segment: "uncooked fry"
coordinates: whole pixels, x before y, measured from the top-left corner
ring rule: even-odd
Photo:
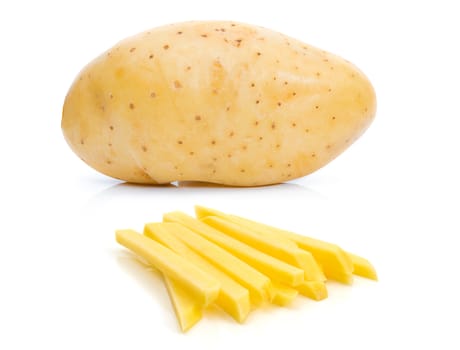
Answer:
[[[238,216],[222,213],[216,210],[202,207],[194,207],[199,216],[208,215],[217,215],[267,236],[274,238],[279,238],[292,240],[301,248],[310,252],[321,267],[324,273],[328,279],[333,279],[346,284],[351,284],[353,280],[352,274],[353,272],[353,265],[350,258],[345,251],[338,246],[327,242],[284,230],[257,222]]]
[[[347,253],[351,260],[353,264],[353,274],[357,275],[374,280],[378,280],[378,277],[375,269],[373,265],[366,259],[362,257],[348,252],[349,253]]]
[[[286,249],[293,248],[298,258],[296,262],[300,262],[300,267],[305,271],[305,280],[320,281],[325,281],[326,277],[312,254],[310,252],[303,249],[299,249],[297,243],[290,239],[277,234],[273,234],[255,223],[253,224],[248,220],[223,213],[217,210],[208,208],[201,206],[195,206],[195,210],[196,216],[202,220],[207,220],[211,223],[220,222],[219,229],[223,228],[222,222],[226,222],[227,226],[231,225],[232,231],[239,230],[240,232],[240,237],[242,237],[241,230],[247,235],[249,234],[258,235],[262,238],[258,239],[267,241],[273,245],[275,245],[279,242]],[[254,246],[259,247],[257,239],[252,239]],[[265,251],[269,253],[272,250],[268,246]]]
[[[167,222],[177,222],[183,225],[174,230],[174,235],[181,240],[198,253],[210,261],[216,266],[225,272],[239,283],[249,290],[251,302],[257,305],[265,301],[270,301],[272,296],[272,288],[271,281],[268,277],[228,252],[222,248],[206,239],[194,231],[194,222],[204,226],[209,227],[204,224],[187,215],[180,212],[166,213],[163,218]]]
[[[306,260],[304,252],[293,242],[289,240],[277,239],[273,237],[261,235],[251,230],[234,223],[215,216],[210,216],[201,219],[201,221],[221,232],[261,251],[294,266],[302,268],[308,263]]]
[[[273,282],[274,294],[274,296],[272,300],[272,303],[277,305],[280,306],[285,306],[291,303],[299,293],[298,290],[292,287],[284,285],[279,283]]]
[[[164,274],[181,284],[190,294],[194,295],[199,304],[204,306],[208,306],[217,299],[220,289],[220,284],[217,280],[190,263],[184,258],[159,243],[140,234],[133,230],[126,229],[116,231],[116,238],[117,242],[129,249],[144,259]]]
[[[295,287],[299,292],[302,295],[317,301],[323,300],[323,299],[327,298],[328,294],[327,288],[325,283],[320,281],[305,281],[299,285]]]
[[[163,275],[166,287],[177,318],[181,329],[184,332],[188,330],[196,324],[202,317],[202,305],[199,304],[194,296],[191,294],[178,283],[165,275]]]
[[[221,284],[221,290],[215,303],[239,322],[244,322],[250,311],[250,302],[248,290],[242,286],[221,270],[216,267],[210,262],[194,251],[172,233],[176,230],[180,230],[180,224],[174,223],[150,223],[145,225],[144,230],[144,235],[157,241],[166,246],[188,260],[189,262],[195,265],[218,280]]]

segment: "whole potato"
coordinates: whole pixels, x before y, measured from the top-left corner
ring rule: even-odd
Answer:
[[[375,115],[376,101],[374,90],[365,75],[348,61],[271,30],[235,22],[207,21],[180,23],[153,29],[122,41],[87,65],[76,79],[66,97],[63,110],[62,127],[66,139],[73,151],[85,162],[102,173],[128,182],[162,184],[174,181],[199,181],[238,186],[267,185],[301,177],[322,167],[342,152],[366,130]]]

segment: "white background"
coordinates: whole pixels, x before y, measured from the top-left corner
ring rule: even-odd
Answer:
[[[459,95],[460,67],[458,11],[454,1],[232,1],[55,1],[4,1],[0,6],[0,154],[1,164],[0,183],[1,219],[0,242],[0,349],[145,349],[186,347],[190,349],[271,348],[287,347],[323,349],[344,348],[362,349],[417,348],[460,349],[458,334],[460,321],[458,236],[460,232],[459,215]],[[193,19],[228,19],[266,26],[347,58],[361,68],[373,82],[378,96],[377,118],[365,135],[335,161],[308,177],[276,186],[242,189],[184,185],[165,187],[129,186],[100,175],[81,162],[67,146],[59,129],[63,99],[74,77],[86,63],[124,37],[162,24]],[[357,278],[353,287],[330,283],[328,299],[318,303],[299,297],[290,308],[266,308],[253,312],[244,325],[239,325],[217,310],[209,310],[199,324],[185,335],[180,333],[159,274],[146,269],[114,241],[114,229],[129,227],[140,230],[145,222],[159,220],[164,212],[177,209],[190,213],[197,202],[331,241],[370,259],[378,269],[380,279],[377,283]]]

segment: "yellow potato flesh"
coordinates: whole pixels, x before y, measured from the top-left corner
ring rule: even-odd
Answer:
[[[314,300],[319,301],[324,299],[327,298],[328,294],[327,288],[324,282],[318,281],[304,281],[304,282],[297,286],[296,287],[296,288],[300,294]]]
[[[219,306],[237,321],[242,323],[246,319],[250,311],[250,302],[248,290],[236,282],[221,270],[217,268],[207,260],[195,252],[179,239],[174,236],[173,232],[181,229],[179,224],[171,223],[151,223],[144,226],[144,235],[157,241],[163,244],[178,254],[187,259],[190,263],[194,264],[202,270],[218,280],[221,284],[221,291],[215,303]]]
[[[166,287],[178,321],[182,331],[185,332],[194,326],[202,317],[202,305],[197,302],[196,298],[177,282],[163,274]]]
[[[200,234],[207,239],[217,244],[239,258],[263,273],[272,279],[289,285],[294,286],[300,283],[304,280],[304,274],[303,270],[292,265],[288,264],[250,246],[231,237],[220,231],[211,228],[200,230]],[[203,223],[207,223],[206,219]]]
[[[266,301],[270,301],[272,296],[271,285],[271,280],[266,276],[219,246],[202,237],[198,232],[201,232],[199,225],[208,226],[180,212],[166,213],[163,218],[165,222],[176,222],[184,225],[173,231],[174,235],[185,243],[196,252],[200,254],[226,273],[236,281],[249,290],[251,302],[256,305],[258,305]]]
[[[187,260],[160,244],[132,230],[116,230],[116,241],[141,257],[164,274],[182,285],[188,292],[196,298],[197,302],[204,306],[208,306],[216,300],[220,291],[221,285],[217,280],[201,270],[194,265],[189,264]]]
[[[297,267],[303,268],[307,263],[304,252],[298,248],[296,244],[291,241],[287,244],[283,244],[283,240],[277,241],[275,237],[263,236],[236,224],[217,217],[204,217],[201,221],[221,232],[261,251]]]
[[[272,300],[272,303],[277,305],[280,306],[285,306],[290,304],[296,298],[299,293],[297,289],[295,289],[292,287],[288,286],[278,283],[274,282],[276,283],[273,283],[274,292],[274,296]]]
[[[295,264],[303,269],[305,273],[305,280],[321,281],[325,281],[326,277],[311,253],[309,251],[305,251],[298,249],[298,245],[292,240],[277,234],[270,234],[267,229],[249,220],[226,214],[217,210],[200,206],[195,206],[195,212],[197,217],[210,222],[220,222],[219,228],[224,228],[223,222],[226,222],[226,226],[233,228],[232,232],[240,233],[239,237],[242,237],[241,233],[246,233],[245,238],[249,235],[252,238],[253,246],[260,247],[267,247],[265,251],[273,255],[280,248],[276,248],[278,244],[286,250],[293,248],[296,255],[301,257],[299,266],[294,260]],[[266,242],[266,245],[257,245],[261,241]],[[259,236],[258,240],[253,238]],[[293,263],[292,259],[288,261]],[[271,246],[275,246],[274,250]],[[281,257],[278,253],[277,257]]]
[[[353,274],[359,275],[359,276],[374,280],[378,280],[377,272],[376,271],[373,265],[366,259],[360,256],[347,252],[349,253],[347,253],[351,260],[353,265]]]
[[[157,184],[191,180],[238,186],[267,185],[301,177],[322,167],[348,148],[367,128],[373,119],[376,107],[375,93],[368,79],[360,70],[344,59],[271,30],[246,24],[221,21],[196,21],[165,26],[142,33],[120,42],[87,65],[75,79],[64,102],[61,126],[66,140],[74,152],[86,163],[100,172],[128,182]]]
[[[297,244],[300,248],[310,252],[321,267],[324,274],[328,279],[332,279],[350,285],[353,281],[353,265],[350,258],[347,253],[338,246],[330,243],[277,228],[232,215],[228,215],[229,220],[235,220],[237,223],[249,228],[256,230],[262,234],[269,236],[273,238],[279,237],[291,240]]]

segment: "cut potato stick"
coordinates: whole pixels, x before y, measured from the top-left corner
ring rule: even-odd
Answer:
[[[229,236],[222,232],[209,227],[209,229],[203,230],[200,233],[202,236],[220,246],[247,263],[274,280],[292,286],[296,286],[304,280],[304,271],[297,267],[289,264],[270,255],[256,249],[248,245]],[[205,219],[204,223],[208,223]]]
[[[319,301],[324,299],[328,297],[328,293],[326,285],[324,282],[316,281],[304,281],[303,283],[297,286],[296,287],[300,294],[314,300]]]
[[[347,253],[351,260],[353,264],[353,274],[370,279],[378,281],[378,277],[375,269],[373,265],[366,259],[362,257],[348,252],[349,253]]]
[[[238,216],[222,213],[216,210],[198,206],[194,208],[199,217],[205,215],[217,215],[222,216],[228,220],[255,231],[261,234],[277,238],[277,237],[291,240],[295,242],[300,248],[310,252],[321,267],[324,273],[328,279],[332,279],[347,284],[351,284],[353,280],[352,274],[353,272],[353,264],[347,253],[338,246],[330,243],[277,228],[257,222]]]
[[[172,305],[181,329],[184,333],[185,332],[195,325],[202,317],[202,305],[197,302],[195,297],[191,294],[178,283],[169,277],[163,274],[163,276]]]
[[[247,318],[251,308],[249,294],[248,290],[242,286],[221,270],[190,248],[171,232],[178,230],[179,223],[151,223],[144,226],[144,235],[155,240],[164,245],[188,260],[189,262],[197,266],[202,270],[217,279],[221,284],[221,289],[218,297],[215,303],[220,307],[237,321],[241,323]]]
[[[273,282],[274,294],[274,296],[272,300],[272,303],[277,305],[280,306],[285,306],[291,303],[299,293],[298,290],[292,287],[288,286],[275,282]]]
[[[294,286],[300,283],[304,280],[304,271],[301,269],[286,263],[260,251],[252,247],[229,236],[224,233],[204,224],[193,217],[183,216],[186,214],[182,214],[182,220],[186,221],[190,228],[194,230],[203,237],[219,246],[256,269],[273,280],[281,282],[289,285]]]
[[[251,230],[232,222],[213,216],[207,216],[209,217],[202,218],[201,221],[221,232],[222,232],[231,237],[255,248],[260,251],[270,255],[289,264],[302,268],[308,263],[305,256],[305,252],[299,249],[295,243],[289,240],[277,239],[273,237],[261,235]]]
[[[261,250],[264,248],[265,252],[289,263],[292,263],[292,259],[283,259],[287,254],[283,252],[279,253],[279,249],[272,249],[271,246],[277,246],[280,241],[285,250],[291,250],[292,254],[297,257],[298,264],[293,263],[304,270],[305,274],[304,276],[305,280],[320,281],[325,281],[326,277],[314,257],[310,252],[303,249],[299,249],[295,242],[278,234],[271,234],[262,228],[253,225],[249,225],[245,220],[239,220],[239,219],[216,210],[207,208],[200,206],[195,206],[195,210],[197,217],[209,224],[220,230],[226,229],[226,233],[232,234],[240,238],[240,240],[249,239],[254,247]],[[262,241],[265,243],[260,243]]]
[[[194,295],[198,303],[204,306],[208,306],[216,300],[220,291],[221,285],[217,280],[190,263],[187,260],[161,244],[140,234],[133,230],[116,230],[116,238],[117,242],[129,249],[144,259],[168,277],[173,279],[182,285],[190,294]]]
[[[251,301],[253,304],[257,305],[265,301],[270,301],[272,297],[272,286],[271,281],[268,277],[249,265],[222,248],[203,237],[197,231],[196,222],[199,229],[201,225],[208,229],[210,227],[189,216],[180,212],[166,213],[163,218],[167,222],[176,222],[182,224],[173,231],[174,235],[181,240],[198,253],[207,259],[234,279],[243,286],[249,290]]]

